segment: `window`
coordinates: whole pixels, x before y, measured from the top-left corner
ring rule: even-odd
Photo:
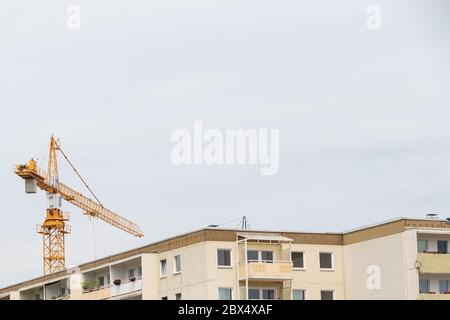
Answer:
[[[175,300],[182,300],[182,294],[180,293],[176,293],[175,296]]]
[[[330,290],[321,290],[321,300],[334,300],[334,291]]]
[[[230,288],[219,288],[218,290],[218,294],[219,300],[232,300],[232,289]]]
[[[252,250],[248,250],[247,253],[247,258],[248,262],[259,262],[272,263],[273,261],[273,251],[262,251]]]
[[[305,290],[294,289],[292,295],[293,296],[292,299],[295,300],[305,300]]]
[[[160,261],[160,276],[163,277],[167,275],[167,260],[165,259],[161,260]]]
[[[320,269],[333,269],[332,254],[333,253],[321,253],[319,254],[320,258]]]
[[[231,266],[231,250],[219,249],[217,251],[217,256],[218,266]]]
[[[163,296],[162,298],[161,296],[161,300],[168,300],[168,297],[167,296]]]
[[[275,290],[273,289],[263,289],[262,291],[263,295],[263,299],[266,300],[274,300],[275,298]]]
[[[138,272],[138,277],[141,278],[142,276],[142,267],[140,266],[139,265],[138,270],[137,274]]]
[[[447,241],[445,240],[439,240],[437,241],[438,253],[445,254],[447,254],[448,250],[447,249]]]
[[[293,262],[293,267],[296,268],[304,268],[304,253],[302,252],[292,252],[291,254],[291,258]]]
[[[174,273],[178,273],[181,272],[181,259],[180,255],[176,255],[175,257],[174,255]]]
[[[417,242],[418,253],[424,253],[428,251],[428,240],[425,240],[419,239]]]
[[[429,287],[429,280],[427,279],[420,279],[419,282],[419,292],[422,293],[426,293],[430,292]]]
[[[274,300],[275,298],[275,289],[265,288],[249,288],[248,292],[249,300],[258,300],[262,299],[269,300]]]
[[[444,294],[448,292],[449,290],[449,280],[439,280],[439,292],[440,294]]]
[[[100,276],[99,278],[98,276],[98,282],[99,286],[103,287],[105,282],[104,280],[105,280],[104,276]]]
[[[252,261],[258,261],[259,259],[259,252],[257,251],[252,250],[248,250],[247,253],[247,258],[249,262]]]
[[[259,300],[260,298],[260,290],[258,289],[254,289],[250,288],[248,291],[249,300]]]
[[[273,261],[273,252],[271,251],[261,251],[261,259],[259,259],[263,262],[267,262],[272,263]]]
[[[128,272],[128,276],[130,279],[135,277],[134,274],[135,274],[134,269],[129,269]]]

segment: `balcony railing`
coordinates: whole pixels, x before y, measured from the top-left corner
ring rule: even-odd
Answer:
[[[428,253],[417,253],[417,266],[421,273],[450,273],[450,254]]]
[[[445,294],[427,293],[420,293],[417,299],[420,300],[450,300],[450,294]]]
[[[121,284],[119,285],[111,285],[111,295],[114,296],[124,295],[142,290],[142,280],[143,279],[139,278],[134,281],[121,282]]]
[[[248,271],[248,279],[271,279],[278,280],[291,279],[293,275],[293,261],[275,261],[271,260],[261,261],[256,261],[250,260],[246,263],[241,263],[239,266],[239,270],[240,280],[245,279]]]
[[[99,289],[97,289],[84,291],[82,295],[82,300],[102,300],[109,299],[111,296],[111,288],[109,287],[103,287]]]

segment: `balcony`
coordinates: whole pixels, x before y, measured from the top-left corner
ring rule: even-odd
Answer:
[[[139,293],[142,289],[142,279],[136,279],[135,281],[131,281],[123,282],[119,285],[112,285],[111,290],[111,296],[116,297],[114,296],[119,296],[128,295],[134,293]]]
[[[419,294],[417,299],[420,300],[450,300],[450,294],[438,294],[426,293],[423,293]]]
[[[105,300],[110,298],[111,296],[111,289],[110,287],[107,287],[91,291],[87,291],[82,294],[82,300]]]
[[[450,273],[450,254],[428,253],[417,253],[417,263],[420,273]]]
[[[247,264],[248,279],[271,280],[287,280],[292,279],[293,275],[293,263],[290,261],[278,261],[268,262],[254,261],[250,261],[247,263],[241,263],[239,267],[239,274],[241,280],[246,278],[246,266]]]

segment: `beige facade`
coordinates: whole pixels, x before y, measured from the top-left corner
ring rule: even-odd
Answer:
[[[198,299],[305,299],[309,300],[338,299],[448,299],[450,279],[450,228],[446,221],[407,219],[399,219],[344,233],[309,233],[256,231],[207,228],[81,265],[75,268],[31,280],[0,290],[0,299],[22,300],[51,299],[99,300]]]

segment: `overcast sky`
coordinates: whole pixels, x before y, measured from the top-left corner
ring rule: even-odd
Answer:
[[[60,138],[65,151],[104,204],[114,211],[138,223],[145,233],[145,238],[137,239],[100,221],[92,223],[77,208],[65,202],[63,210],[71,212],[72,233],[66,239],[67,267],[213,224],[221,224],[246,215],[254,229],[337,232],[400,216],[421,217],[430,212],[439,213],[442,218],[450,216],[450,58],[450,3],[446,0],[350,0],[341,1],[293,0],[268,1],[244,0],[88,1],[36,1],[0,0],[0,215],[0,287],[42,275],[42,242],[34,227],[43,222],[46,205],[43,191],[33,195],[24,194],[24,182],[13,173],[13,165],[35,157],[43,158],[51,133]],[[176,166],[170,161],[171,133],[178,128],[192,129],[193,120],[200,120],[208,128],[280,129],[280,166],[278,175],[261,176],[256,166]],[[67,7],[73,3],[81,7],[81,30],[67,29]],[[381,8],[381,30],[369,30],[366,25],[368,7],[375,4]],[[60,159],[60,175],[63,182],[87,194],[69,167]],[[223,227],[236,227],[236,221]]]

